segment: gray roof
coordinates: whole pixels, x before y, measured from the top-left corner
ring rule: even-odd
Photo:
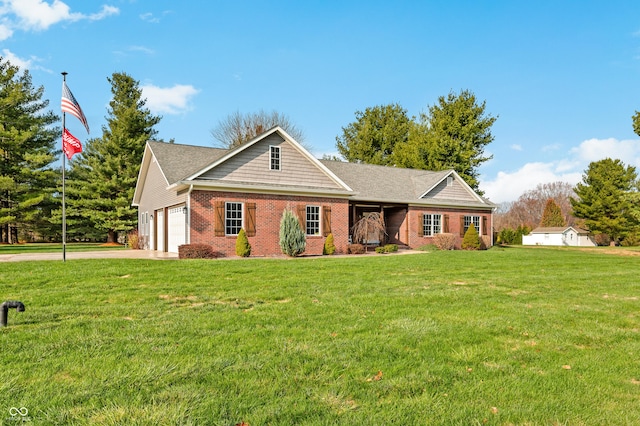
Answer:
[[[354,163],[326,160],[319,160],[357,193],[356,199],[375,201],[382,200],[394,200],[401,201],[416,200],[427,191],[447,176],[451,171],[444,171],[436,172],[421,170],[400,168],[358,163]]]
[[[227,154],[230,150],[208,147],[187,145],[150,141],[148,143],[157,161],[167,180],[170,185],[179,181],[195,173]]]
[[[400,168],[385,166],[327,160],[318,160],[354,191],[352,199],[356,200],[393,203],[405,203],[418,202],[422,204],[439,204],[473,206],[488,208],[494,206],[490,201],[450,200],[420,198],[425,192],[431,189],[450,174],[452,170],[440,171],[436,172],[423,170]],[[225,149],[150,141],[148,143],[170,186],[198,172],[231,152],[231,150]]]
[[[589,231],[583,229],[575,226],[565,226],[563,227],[539,227],[534,229],[530,232],[531,234],[536,233],[536,234],[541,233],[547,233],[551,234],[558,233],[562,233],[567,232],[565,231],[569,229],[573,229],[579,234],[589,234]]]

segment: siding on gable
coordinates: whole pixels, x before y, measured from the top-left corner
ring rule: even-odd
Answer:
[[[206,179],[254,183],[338,189],[343,189],[319,169],[289,143],[277,134],[273,134],[243,151],[202,175],[197,179]],[[270,146],[279,146],[281,157],[281,171],[270,170]]]
[[[471,201],[478,201],[475,197],[467,191],[463,185],[458,181],[460,180],[454,178],[451,186],[447,186],[447,179],[445,179],[441,182],[424,197],[422,198],[428,198],[448,200]]]
[[[186,199],[186,194],[177,195],[175,191],[168,191],[166,181],[161,172],[157,162],[152,160],[148,168],[145,184],[140,199],[138,211],[143,212],[148,211],[150,212],[168,206],[184,203]]]

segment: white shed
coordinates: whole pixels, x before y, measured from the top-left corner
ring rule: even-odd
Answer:
[[[535,245],[558,246],[596,246],[595,240],[589,235],[589,232],[583,229],[571,226],[566,227],[540,227],[535,229],[528,235],[523,235],[523,245]]]

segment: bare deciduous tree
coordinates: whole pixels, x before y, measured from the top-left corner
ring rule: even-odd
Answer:
[[[570,201],[570,197],[575,197],[573,186],[566,182],[556,182],[540,184],[534,189],[524,192],[515,202],[502,204],[498,209],[495,216],[495,229],[498,231],[505,228],[516,228],[521,225],[528,226],[533,229],[539,225],[548,199],[553,199],[556,204],[560,207],[563,216],[567,225],[578,225],[575,218],[572,214],[573,210]]]
[[[366,244],[372,241],[378,241],[383,244],[386,234],[386,228],[383,216],[377,212],[364,213],[364,216],[353,225],[351,230],[352,234],[353,242],[356,243]]]
[[[292,123],[288,116],[274,110],[269,113],[261,110],[256,113],[248,113],[244,114],[237,111],[220,120],[215,128],[211,130],[212,137],[216,140],[215,145],[224,148],[230,149],[240,145],[250,140],[277,125],[283,129],[294,139],[299,143],[304,144],[304,133],[296,125]]]

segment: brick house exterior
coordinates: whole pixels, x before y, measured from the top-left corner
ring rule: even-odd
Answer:
[[[472,222],[478,227],[485,246],[491,246],[493,204],[479,196],[452,170],[435,172],[340,162],[316,159],[278,126],[239,147],[231,150],[154,142],[148,142],[144,154],[133,202],[139,211],[139,236],[144,249],[175,252],[180,245],[190,243],[211,244],[223,256],[234,256],[237,231],[244,228],[252,248],[252,256],[280,256],[279,238],[280,220],[285,209],[291,209],[296,214],[306,235],[306,254],[321,256],[326,236],[331,232],[338,252],[344,252],[351,240],[350,229],[359,218],[372,212],[378,212],[384,217],[387,234],[385,241],[414,249],[431,242],[436,234],[447,232],[457,236],[458,245],[467,226]]]

